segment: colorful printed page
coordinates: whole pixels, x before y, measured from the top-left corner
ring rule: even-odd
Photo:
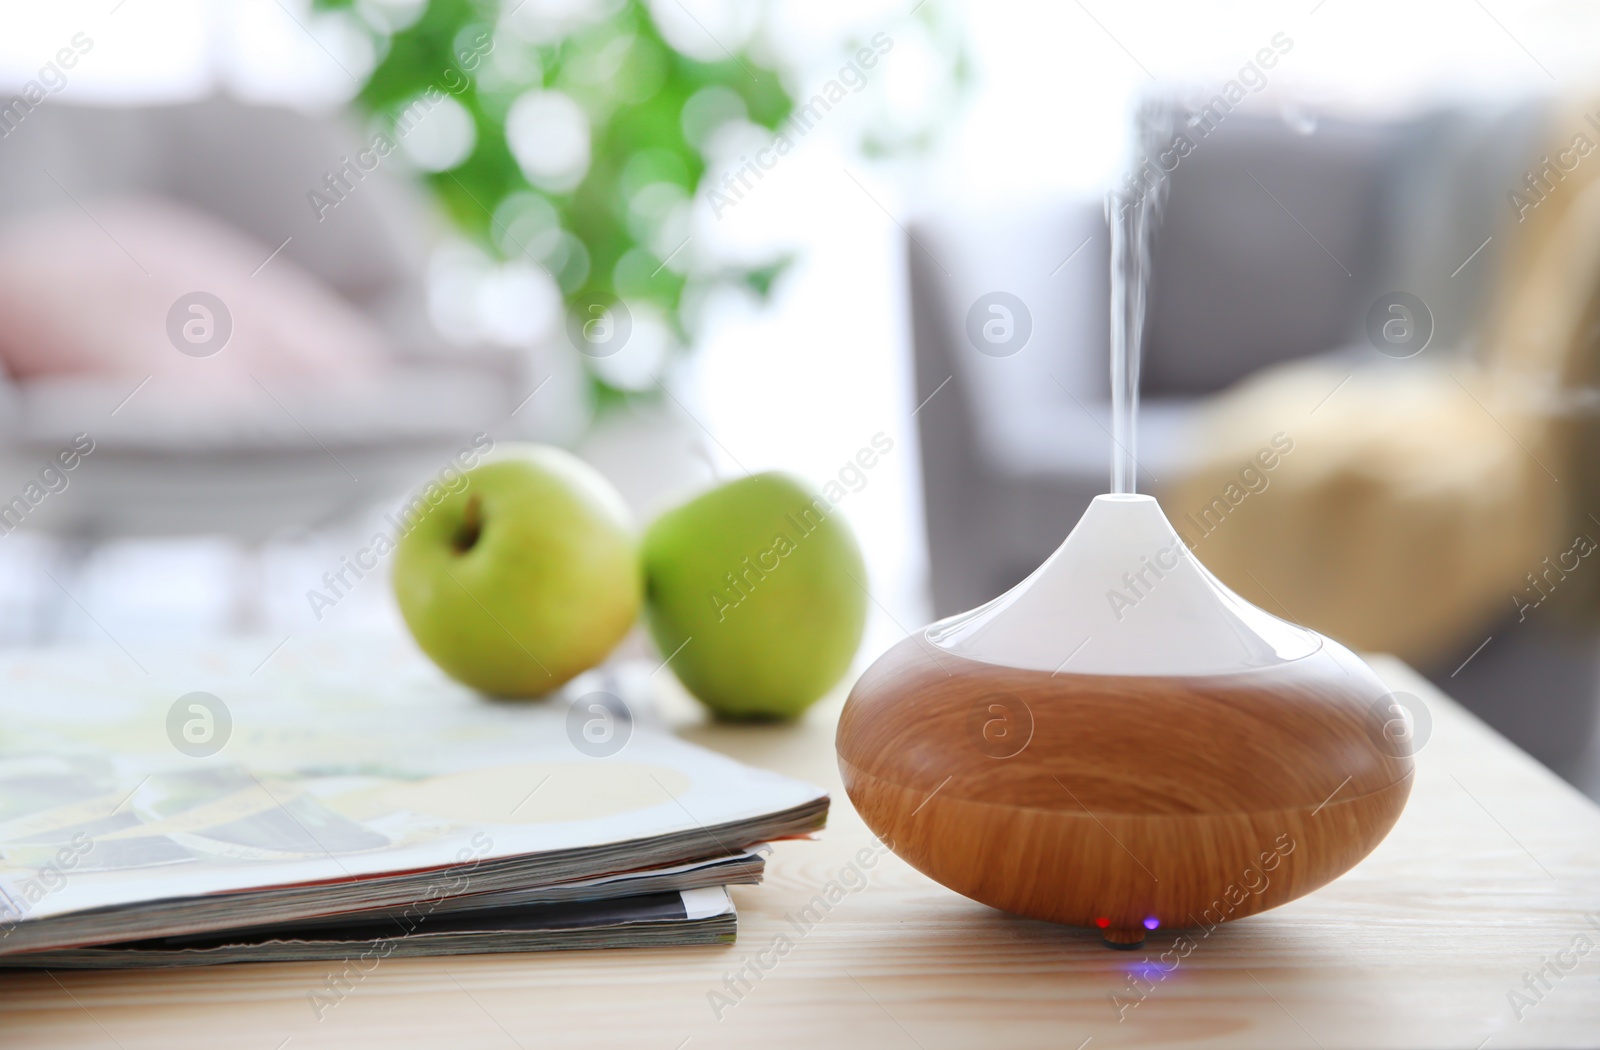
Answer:
[[[717,829],[783,814],[806,814],[789,834],[820,828],[828,798],[815,786],[747,766],[673,737],[635,712],[647,704],[643,671],[627,668],[593,672],[554,697],[531,701],[490,701],[448,681],[403,639],[290,641],[263,661],[266,645],[230,642],[139,652],[140,662],[114,647],[20,653],[0,658],[0,926],[137,902],[362,878],[538,854],[567,854],[693,832],[716,839]],[[622,852],[613,849],[589,874],[617,870]],[[728,841],[720,852],[735,853],[750,842]]]

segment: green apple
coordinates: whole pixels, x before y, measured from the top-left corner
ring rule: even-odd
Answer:
[[[465,483],[449,490],[434,484],[416,501],[395,555],[393,583],[401,613],[420,647],[450,676],[487,694],[526,697],[546,693],[601,662],[637,621],[642,589],[637,547],[627,507],[618,493],[598,472],[570,454],[544,445],[505,445],[489,459],[465,472]]]
[[[848,670],[861,639],[866,613],[865,570],[854,534],[829,502],[796,478],[766,472],[725,484],[661,516],[647,531],[643,543],[647,622],[664,657],[687,689],[722,717],[740,719],[791,719],[831,689]]]

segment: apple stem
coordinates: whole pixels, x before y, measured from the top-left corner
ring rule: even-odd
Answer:
[[[458,554],[465,554],[475,546],[480,537],[482,529],[481,497],[475,493],[468,499],[461,524],[452,539],[452,545]]]

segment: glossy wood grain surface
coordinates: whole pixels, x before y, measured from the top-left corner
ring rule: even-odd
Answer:
[[[1108,941],[1135,944],[1150,924],[1196,928],[1255,914],[1316,889],[1367,856],[1393,825],[1411,788],[1410,743],[1387,732],[1386,685],[1353,655],[1330,643],[1322,652],[1280,667],[1202,678],[1083,675],[1023,670],[970,661],[936,648],[920,633],[897,644],[861,677],[846,704],[836,737],[843,777],[851,801],[872,829],[905,860],[953,890],[1012,913],[1106,930]]]
[[[793,727],[727,727],[710,724],[678,693],[664,696],[667,715],[684,736],[739,758],[832,787],[837,801],[822,840],[778,844],[765,886],[739,889],[740,941],[729,948],[388,960],[356,982],[319,1021],[307,999],[328,980],[328,967],[306,964],[238,966],[180,973],[16,974],[0,978],[0,1047],[208,1048],[627,1047],[691,1050],[707,1047],[865,1047],[913,1050],[980,1047],[1378,1048],[1593,1047],[1600,1027],[1600,954],[1586,954],[1518,1015],[1507,994],[1524,987],[1524,975],[1569,950],[1576,936],[1600,937],[1584,915],[1600,918],[1600,810],[1394,661],[1375,665],[1390,685],[1421,697],[1432,717],[1431,733],[1418,754],[1413,796],[1394,830],[1364,862],[1320,890],[1268,912],[1186,939],[1156,930],[1141,953],[1111,952],[1085,930],[1008,916],[945,889],[894,856],[876,853],[873,837],[843,797],[832,743],[842,695]],[[774,963],[720,1017],[709,998],[745,960]],[[799,916],[820,897],[829,907],[814,923]]]

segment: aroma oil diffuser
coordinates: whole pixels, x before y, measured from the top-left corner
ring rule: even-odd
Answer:
[[[1381,679],[1346,647],[1249,604],[1209,573],[1178,536],[1154,498],[1133,493],[1137,363],[1149,238],[1155,193],[1137,205],[1113,205],[1113,491],[1095,499],[1057,551],[1026,580],[986,605],[926,627],[889,650],[864,675],[850,694],[836,734],[839,763],[849,797],[870,828],[903,859],[952,890],[1011,913],[1101,930],[1108,944],[1130,948],[1157,926],[1194,927],[1257,913],[1313,891],[1359,863],[1393,827],[1410,791],[1413,767],[1408,732],[1397,733]]]

